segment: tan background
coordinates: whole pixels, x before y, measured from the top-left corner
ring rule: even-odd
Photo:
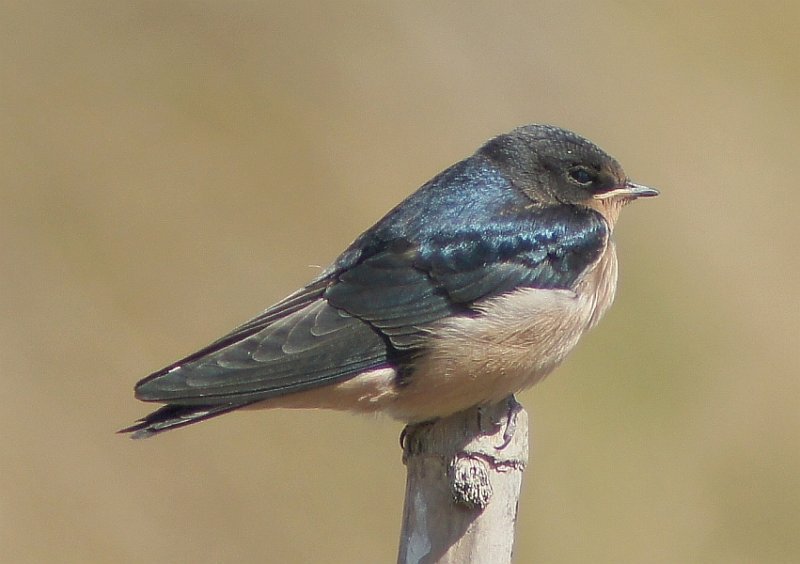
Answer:
[[[579,131],[618,157],[634,180],[660,187],[664,196],[627,208],[617,233],[622,269],[619,300],[609,316],[555,376],[520,397],[534,417],[534,460],[524,483],[516,550],[518,562],[800,562],[800,419],[798,253],[800,52],[798,4],[660,2],[381,3],[141,2],[5,2],[0,9],[0,231],[2,245],[0,463],[0,562],[390,562],[395,556],[404,481],[395,421],[323,412],[239,413],[138,444],[113,433],[148,410],[130,394],[135,380],[210,341],[307,281],[361,231],[424,181],[492,136],[526,122],[551,122]]]

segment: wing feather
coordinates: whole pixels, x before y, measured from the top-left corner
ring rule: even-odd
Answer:
[[[508,218],[490,227],[458,226],[456,230],[442,232],[421,244],[406,240],[394,240],[381,245],[371,244],[372,253],[339,274],[337,282],[328,286],[323,295],[331,305],[365,321],[386,336],[394,347],[401,350],[424,346],[428,324],[450,315],[472,315],[475,302],[523,287],[547,289],[570,289],[600,257],[607,244],[609,234],[606,222],[595,211],[555,208],[545,208]]]
[[[347,378],[364,370],[379,366],[386,362],[386,343],[367,323],[329,306],[323,299],[317,299],[236,342],[214,349],[199,357],[195,355],[147,378],[137,385],[136,394],[139,399],[188,405],[236,401],[249,402],[308,389]]]

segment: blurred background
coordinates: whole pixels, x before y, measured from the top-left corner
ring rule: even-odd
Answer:
[[[138,443],[113,433],[152,408],[132,398],[136,380],[211,341],[308,281],[357,235],[418,186],[495,135],[527,122],[546,122],[577,130],[619,158],[633,180],[660,188],[663,196],[627,208],[616,232],[622,272],[616,307],[556,374],[519,398],[533,416],[533,457],[525,477],[516,542],[517,562],[800,562],[800,391],[796,354],[800,347],[797,154],[800,125],[800,3],[602,2],[430,3],[414,2],[5,2],[0,9],[0,238],[2,249],[0,340],[0,447],[0,562],[389,562],[395,560],[405,479],[395,421],[319,411],[238,413]]]

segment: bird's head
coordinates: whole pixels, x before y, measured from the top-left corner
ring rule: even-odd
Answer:
[[[618,162],[593,143],[567,130],[547,125],[526,125],[492,139],[478,151],[494,162],[513,184],[535,203],[546,204],[567,204],[591,207],[603,214],[613,227],[620,209],[626,204],[640,197],[651,197],[660,194],[657,190],[631,182]]]

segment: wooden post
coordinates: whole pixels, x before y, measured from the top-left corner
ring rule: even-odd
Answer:
[[[492,406],[471,409],[436,421],[407,427],[403,434],[404,462],[407,467],[407,481],[398,564],[463,563],[499,564],[511,561],[522,474],[528,459],[528,415],[512,396],[505,402]]]

